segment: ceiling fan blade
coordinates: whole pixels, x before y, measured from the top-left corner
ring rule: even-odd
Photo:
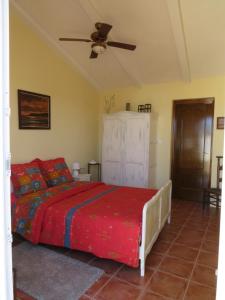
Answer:
[[[112,27],[113,26],[105,23],[99,23],[101,22],[95,24],[95,25],[98,30],[100,36],[105,37],[107,36]]]
[[[98,56],[98,54],[96,52],[92,51],[89,58],[93,59],[91,58],[97,58]]]
[[[127,44],[118,42],[108,41],[107,44],[108,46],[120,48],[128,50],[135,50],[136,46],[136,45]]]
[[[87,42],[91,42],[93,41],[89,39],[85,39],[73,38],[59,38],[60,41],[80,41]]]

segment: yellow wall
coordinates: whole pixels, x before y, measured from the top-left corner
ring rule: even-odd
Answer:
[[[58,53],[51,47],[34,31],[33,32],[13,8],[10,13],[10,89],[11,115],[11,142],[12,162],[26,162],[37,157],[44,159],[54,158],[60,156],[64,156],[69,166],[74,161],[79,161],[85,168],[89,159],[97,159],[98,144],[98,104],[99,99],[96,91],[80,74],[63,59],[61,54]],[[18,130],[18,124],[17,88],[51,96],[51,130]]]
[[[170,176],[171,144],[171,132],[172,110],[172,100],[179,99],[184,99],[210,97],[215,97],[214,119],[213,148],[212,183],[215,183],[216,169],[216,162],[215,155],[223,155],[223,138],[224,130],[216,130],[216,116],[224,116],[225,92],[225,77],[219,77],[217,78],[210,78],[192,81],[191,83],[184,83],[180,82],[152,85],[148,85],[141,87],[132,87],[121,89],[117,89],[109,91],[104,91],[101,95],[101,106],[100,111],[104,113],[104,105],[105,97],[109,97],[115,94],[115,105],[111,111],[113,112],[123,110],[125,110],[125,102],[131,102],[131,110],[137,111],[138,104],[152,103],[152,111],[157,114],[158,121],[157,136],[158,142],[157,146],[156,177],[157,187],[161,186]]]
[[[210,97],[215,97],[215,116],[213,146],[213,167],[212,182],[215,183],[216,166],[215,156],[222,154],[223,142],[223,130],[216,130],[216,116],[224,116],[225,90],[225,77],[210,78],[192,81],[191,83],[185,83],[179,82],[111,90],[100,93],[100,116],[99,113],[99,94],[82,76],[63,59],[61,55],[52,48],[29,27],[14,10],[11,10],[10,23],[10,62],[11,70],[10,79],[11,87],[10,91],[11,109],[11,142],[12,162],[25,162],[37,157],[44,159],[52,158],[63,155],[69,165],[76,160],[84,167],[90,159],[98,159],[101,147],[101,125],[99,130],[98,121],[104,111],[104,104],[105,96],[109,97],[115,94],[115,105],[111,111],[124,110],[126,101],[131,103],[131,110],[137,111],[137,104],[151,103],[153,112],[157,114],[158,120],[157,137],[158,141],[156,165],[157,164],[156,177],[157,187],[161,185],[170,177],[171,139],[172,100],[179,99]],[[51,95],[51,130],[18,130],[18,122],[17,89],[21,89]],[[97,142],[100,135],[100,143]]]

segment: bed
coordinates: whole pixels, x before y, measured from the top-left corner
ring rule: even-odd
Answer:
[[[145,260],[166,221],[170,222],[171,202],[171,181],[168,181],[160,190],[108,185],[101,182],[76,182],[71,180],[69,173],[63,174],[61,182],[49,187],[50,180],[46,175],[42,168],[40,168],[40,174],[38,169],[40,164],[32,162],[32,166],[26,166],[31,174],[35,174],[36,178],[35,185],[33,179],[33,186],[35,186],[35,190],[22,187],[26,192],[17,194],[12,204],[12,225],[13,231],[21,235],[26,239],[35,244],[41,243],[70,248],[93,253],[99,257],[110,259],[126,264],[132,267],[138,267],[140,262],[141,277],[145,275]],[[12,177],[16,174],[24,176],[24,172],[16,165],[12,170]],[[42,183],[37,184],[37,175],[43,174],[44,179]],[[30,187],[28,177],[23,177],[22,182]],[[14,186],[18,191],[18,181],[16,185],[14,177]],[[65,163],[61,161],[60,171]],[[57,177],[55,172],[53,179]],[[65,179],[68,174],[69,180]]]

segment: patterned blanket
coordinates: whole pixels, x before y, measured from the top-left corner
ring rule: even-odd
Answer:
[[[12,214],[13,218],[13,231],[19,233],[25,238],[33,243],[42,243],[65,247],[90,252],[100,257],[112,259],[137,268],[139,261],[139,249],[141,228],[142,210],[145,203],[156,194],[157,190],[123,187],[108,185],[101,183],[92,183],[72,182],[23,196],[15,201]]]

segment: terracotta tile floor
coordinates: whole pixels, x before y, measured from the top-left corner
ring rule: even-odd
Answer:
[[[154,300],[178,299],[191,300],[211,300],[215,299],[216,278],[215,273],[215,269],[217,265],[217,260],[219,225],[219,211],[214,208],[207,209],[203,212],[201,204],[192,202],[174,200],[172,204],[172,211],[171,224],[166,224],[154,246],[146,261],[146,273],[144,278],[139,276],[139,269],[133,269],[122,264],[111,261],[98,258],[90,254],[56,247],[48,247],[53,250],[58,251],[74,258],[103,269],[105,273],[79,300],[97,299],[108,300],[128,300],[132,299],[143,300],[147,299]],[[32,300],[33,298],[17,290],[17,300]],[[14,246],[21,242],[21,238],[15,235]]]

